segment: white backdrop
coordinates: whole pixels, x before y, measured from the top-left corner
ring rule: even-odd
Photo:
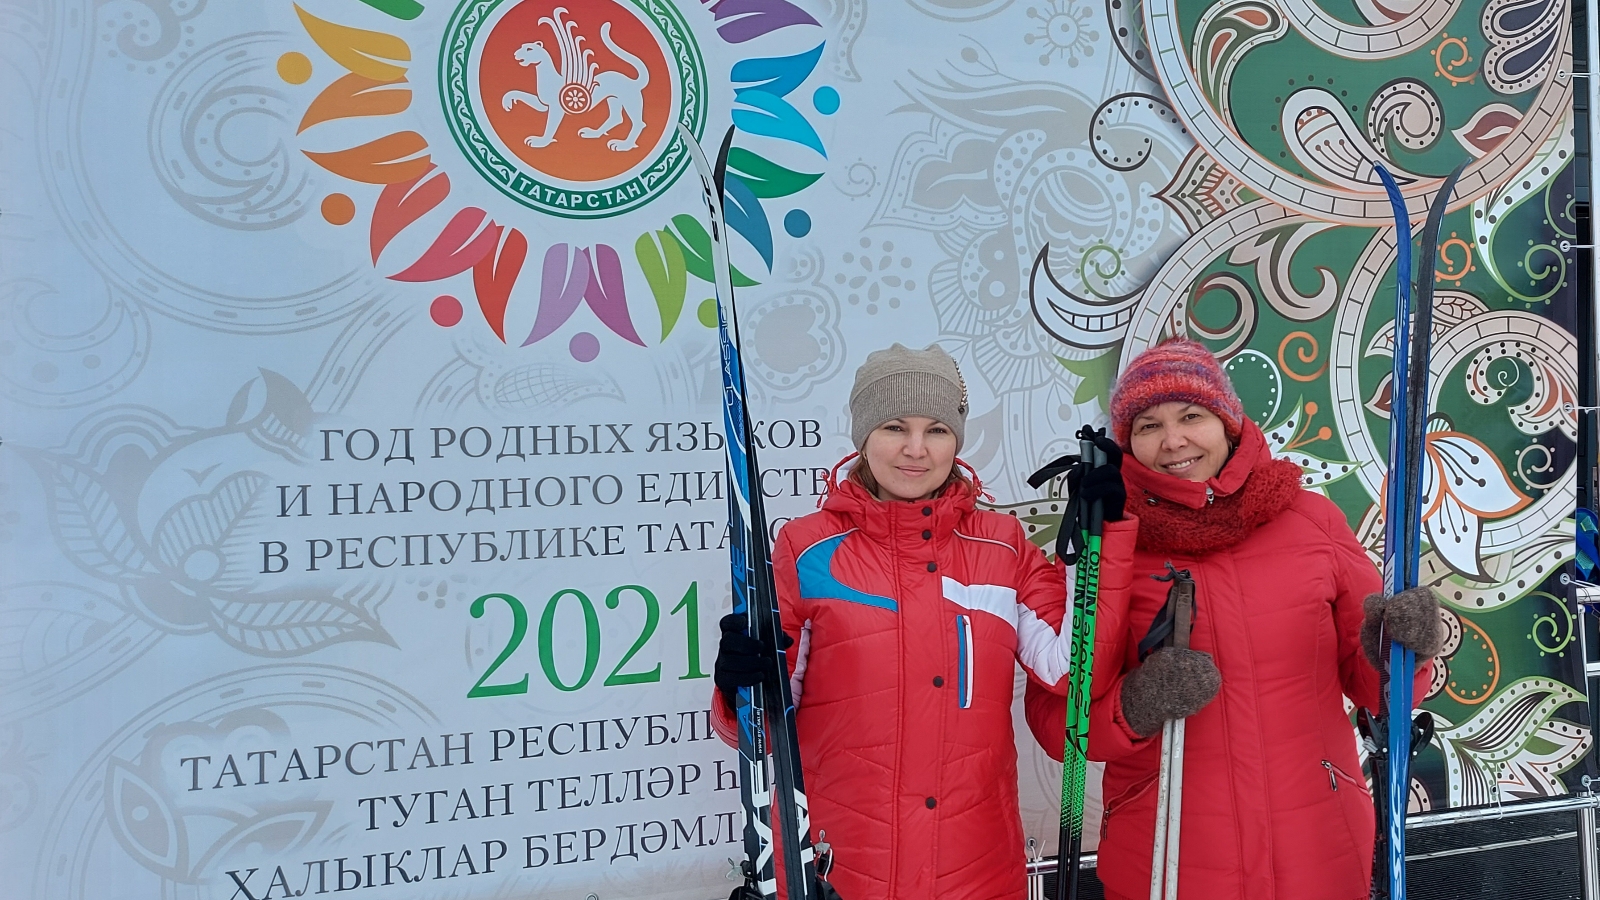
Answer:
[[[1085,260],[1095,244],[1119,259],[1124,292],[1145,283],[1189,231],[1152,193],[1170,180],[1191,144],[1168,119],[1123,122],[1150,140],[1148,164],[1124,173],[1097,160],[1088,127],[1104,97],[1156,89],[1115,46],[1108,6],[1075,2],[579,0],[415,5],[409,0],[51,1],[5,5],[0,180],[0,371],[4,384],[0,462],[0,844],[12,896],[39,898],[272,898],[380,886],[384,897],[718,897],[739,846],[731,752],[706,731],[717,618],[728,608],[716,357],[693,223],[703,211],[667,124],[689,120],[710,144],[738,123],[736,265],[756,283],[739,294],[771,513],[781,520],[813,509],[824,470],[849,450],[845,402],[854,366],[881,345],[941,343],[960,359],[973,399],[966,456],[1002,504],[1034,496],[1021,479],[1101,410],[1061,361],[1083,355],[1048,338],[1028,313],[1024,280],[1043,242]],[[1059,775],[1019,731],[1026,832],[1053,846]],[[626,149],[633,118],[595,138],[610,103],[644,111],[636,148]],[[570,109],[546,147],[535,101]],[[515,56],[537,40],[550,56],[525,66]],[[1071,288],[1093,268],[1056,273]]]

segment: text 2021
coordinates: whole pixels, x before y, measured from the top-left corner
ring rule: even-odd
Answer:
[[[587,594],[573,587],[556,591],[544,604],[536,630],[538,663],[546,679],[557,691],[578,691],[588,685],[597,672],[601,654],[600,612]],[[662,664],[658,661],[653,668],[629,670],[636,656],[649,644],[661,623],[660,602],[654,593],[643,585],[629,584],[611,589],[602,600],[606,610],[617,610],[625,603],[642,603],[645,614],[641,630],[601,684],[607,686],[656,683],[662,680]],[[528,634],[530,620],[528,608],[519,598],[507,593],[489,593],[475,599],[468,610],[474,619],[484,618],[492,601],[507,606],[512,616],[512,628],[508,642],[466,695],[472,698],[527,694],[531,677],[525,672],[519,681],[490,681],[520,648]],[[678,680],[710,677],[702,670],[698,582],[692,582],[678,602],[668,613],[669,618],[683,613],[683,635],[686,652],[686,671]],[[556,656],[556,616],[563,606],[576,609],[582,617],[584,635],[582,669],[576,673],[559,671]]]

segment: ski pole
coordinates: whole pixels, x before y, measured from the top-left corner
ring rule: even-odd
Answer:
[[[1181,818],[1185,719],[1179,718],[1164,722],[1162,753],[1158,779],[1156,823],[1153,851],[1150,900],[1177,900],[1181,839]],[[1169,562],[1169,574],[1155,578],[1174,582],[1168,593],[1173,611],[1172,647],[1189,649],[1194,599],[1194,584],[1187,570],[1173,570]]]
[[[1172,758],[1170,751],[1174,741],[1176,732],[1174,719],[1163,723],[1162,735],[1163,749],[1160,763],[1155,826],[1152,860],[1150,896],[1151,900],[1163,900],[1165,893],[1165,880],[1170,819],[1168,813],[1170,807],[1171,769]]]
[[[1074,561],[1074,593],[1069,666],[1070,670],[1064,741],[1061,816],[1058,846],[1055,900],[1077,900],[1083,826],[1090,697],[1100,557],[1104,518],[1103,505],[1098,499],[1084,509],[1081,503],[1068,505],[1073,522],[1062,521],[1063,537],[1069,527],[1078,533],[1082,546]],[[1095,446],[1094,439],[1105,434],[1085,426],[1078,434],[1080,445],[1079,478],[1106,462],[1106,453]],[[1050,466],[1029,480],[1047,478]]]

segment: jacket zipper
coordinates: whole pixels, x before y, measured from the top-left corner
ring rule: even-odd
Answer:
[[[1339,788],[1338,784],[1341,780],[1354,787],[1365,795],[1370,793],[1364,779],[1355,779],[1345,773],[1341,768],[1327,760],[1322,760],[1321,764],[1328,772],[1331,790],[1337,792]]]
[[[973,672],[975,671],[974,642],[970,617],[966,615],[958,615],[955,620],[957,643],[957,700],[959,709],[967,709],[971,707],[973,698]]]
[[[1112,817],[1123,810],[1127,806],[1136,801],[1149,790],[1157,785],[1158,779],[1156,775],[1150,775],[1124,791],[1105,805],[1102,816],[1100,833],[1101,839],[1105,839]]]

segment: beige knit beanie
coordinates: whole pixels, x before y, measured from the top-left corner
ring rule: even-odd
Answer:
[[[857,370],[849,401],[852,420],[852,441],[859,452],[870,433],[885,422],[905,416],[924,416],[943,422],[955,432],[958,453],[963,443],[968,405],[965,385],[954,359],[938,345],[931,345],[923,350],[912,350],[896,342],[890,348],[873,352]]]

